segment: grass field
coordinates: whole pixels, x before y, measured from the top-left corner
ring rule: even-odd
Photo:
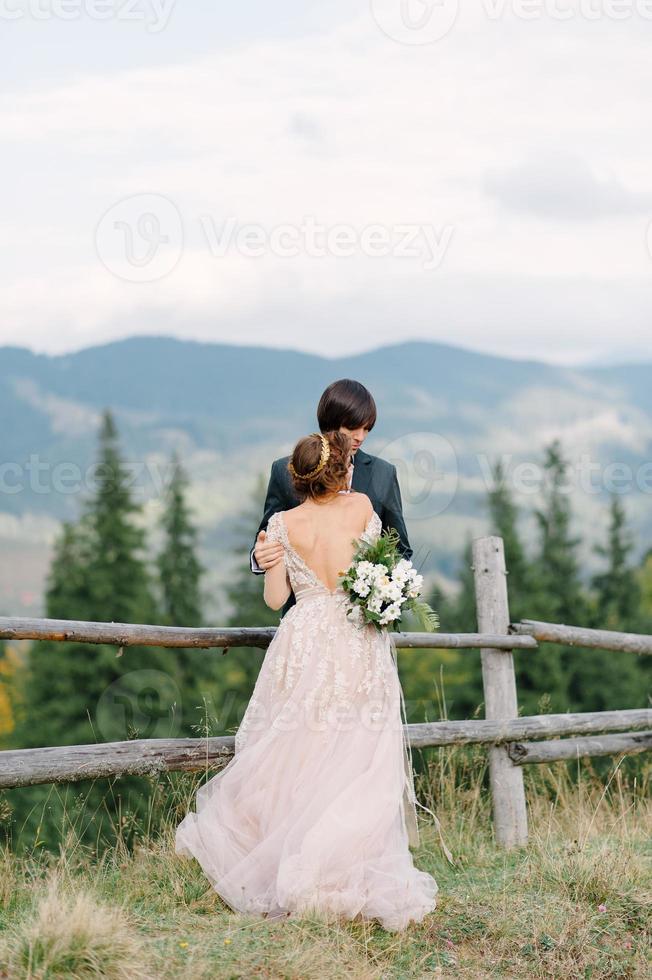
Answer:
[[[212,890],[197,863],[174,855],[174,818],[156,839],[145,838],[131,851],[120,842],[99,857],[79,845],[73,828],[66,831],[60,855],[33,850],[20,859],[6,848],[0,859],[0,977],[59,978],[235,978],[423,978],[427,977],[642,978],[652,975],[650,952],[652,802],[647,774],[626,775],[628,762],[615,760],[608,774],[599,779],[589,765],[532,767],[526,770],[530,828],[529,846],[509,852],[497,848],[492,839],[484,754],[479,749],[434,751],[419,787],[422,798],[438,812],[446,841],[455,856],[455,867],[446,862],[434,830],[425,823],[415,863],[435,876],[440,887],[438,908],[422,922],[401,933],[387,933],[375,922],[329,922],[317,916],[271,921],[232,914]],[[194,789],[188,776],[186,801],[191,805]]]

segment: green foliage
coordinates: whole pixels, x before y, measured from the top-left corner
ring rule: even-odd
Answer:
[[[634,541],[626,526],[626,511],[615,493],[611,498],[609,509],[609,520],[605,544],[597,543],[593,549],[604,561],[604,570],[594,575],[591,582],[593,591],[586,625],[598,628],[637,632],[649,631],[642,608],[642,590],[637,569],[629,563]],[[609,651],[590,649],[582,653],[582,699],[591,705],[591,710],[605,710],[621,706],[634,707],[647,707],[651,684],[651,666],[649,658]]]
[[[203,626],[200,581],[205,570],[197,557],[197,530],[193,524],[186,498],[189,480],[175,451],[171,460],[171,477],[166,490],[161,525],[164,537],[163,546],[157,560],[160,613],[159,620],[163,625],[197,627]],[[219,662],[212,651],[205,649],[176,648],[170,651],[174,655],[179,679],[179,701],[176,712],[178,734],[193,736],[204,731],[207,704],[213,696],[219,682]]]
[[[145,737],[161,737],[179,734],[177,707],[182,701],[182,681],[175,650],[130,645],[121,650],[106,644],[45,641],[32,644],[26,670],[20,680],[22,711],[14,735],[14,743],[22,748],[90,743]],[[145,533],[136,521],[142,508],[132,498],[111,412],[105,411],[101,424],[95,493],[84,502],[84,511],[77,525],[65,523],[56,544],[46,592],[46,617],[103,622],[156,623],[159,619],[145,552]],[[124,776],[108,787],[104,780],[75,783],[75,792],[86,793],[90,818],[85,824],[82,835],[88,841],[112,839],[118,820],[134,826],[148,814],[151,786],[145,778]],[[12,791],[16,826],[20,826],[25,847],[36,840],[54,847],[63,824],[65,805],[59,793],[44,807],[43,802],[54,795],[47,785]]]
[[[410,708],[409,720],[417,722],[449,717],[464,718],[475,716],[483,703],[482,677],[479,650],[475,648],[440,649],[415,651],[400,660],[400,673],[407,704]],[[437,607],[441,627],[448,633],[461,633],[476,632],[477,626],[472,559],[472,541],[468,534],[460,560],[458,574],[459,588],[454,597],[440,596],[436,588],[429,597],[432,604]]]
[[[419,624],[423,632],[432,632],[439,628],[440,623],[438,615],[426,601],[420,598],[409,599],[405,604],[405,607],[413,611]]]
[[[612,499],[606,542],[595,544],[596,553],[604,559],[605,568],[588,583],[582,581],[577,553],[581,541],[572,531],[573,516],[565,483],[567,465],[558,439],[544,453],[544,487],[541,504],[534,513],[539,536],[531,558],[526,555],[518,527],[519,516],[501,462],[493,467],[493,484],[487,499],[490,516],[490,532],[503,538],[505,553],[511,622],[532,619],[646,633],[652,631],[652,552],[645,556],[639,568],[632,566],[630,558],[633,543],[627,531],[625,510],[617,499]],[[650,702],[652,665],[647,657],[545,643],[535,651],[514,653],[519,707],[523,715],[545,711],[591,711],[643,706]],[[442,650],[435,666],[445,669],[450,711],[456,717],[468,717],[483,700],[478,651],[464,652],[465,672],[459,659],[445,664]],[[447,632],[465,632],[477,629],[470,539],[466,541],[461,564],[457,597],[439,602],[440,617]],[[412,662],[401,674],[408,687],[419,672]]]
[[[254,542],[264,504],[266,483],[261,475],[254,488],[252,499],[243,511],[235,526],[236,541],[232,556],[234,568],[227,587],[227,596],[230,605],[229,626],[278,626],[280,619],[279,612],[268,607],[263,600],[264,575],[251,573],[249,552]],[[236,730],[253,690],[263,658],[263,651],[251,648],[231,648],[221,660],[218,693],[220,709],[217,733],[232,733]]]

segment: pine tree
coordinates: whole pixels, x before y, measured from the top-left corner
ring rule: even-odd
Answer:
[[[502,461],[498,460],[492,470],[493,485],[488,494],[488,503],[491,525],[491,533],[502,537],[504,545],[510,618],[511,622],[518,622],[525,618],[536,618],[535,613],[538,604],[535,592],[537,581],[526,555],[518,530],[518,509],[510,493]],[[559,655],[545,646],[535,651],[514,651],[514,658],[519,708],[528,715],[540,711],[542,699],[559,702],[565,693]]]
[[[527,618],[563,624],[583,624],[587,622],[589,606],[580,578],[577,551],[582,539],[571,534],[572,512],[569,493],[564,485],[568,464],[563,455],[559,439],[555,439],[545,450],[544,467],[543,507],[534,511],[540,534],[539,551],[532,568],[533,601],[534,609]],[[583,687],[585,678],[585,651],[577,647],[552,644],[545,644],[540,656],[550,679],[546,689],[549,694],[553,711],[580,710],[584,707]]]
[[[518,530],[518,509],[511,497],[507,481],[507,476],[502,462],[499,458],[492,470],[493,485],[488,494],[488,504],[491,528],[490,532],[503,538],[506,566],[509,574],[508,578],[510,613],[521,616],[520,603],[528,597],[530,569]]]
[[[164,543],[157,562],[161,601],[161,621],[164,625],[198,627],[203,625],[200,582],[204,569],[196,555],[197,531],[192,522],[186,499],[188,479],[175,451],[171,461],[171,479],[166,492],[165,506],[161,522],[164,534]],[[205,730],[205,705],[212,697],[217,681],[217,668],[215,652],[204,649],[179,648],[174,650],[180,679],[181,701],[177,708],[180,733],[197,736]]]
[[[641,590],[634,568],[627,563],[634,544],[631,534],[627,529],[625,508],[614,493],[610,500],[609,514],[610,520],[606,545],[597,544],[593,550],[607,562],[605,571],[593,576],[592,585],[596,593],[597,615],[600,628],[622,630],[627,631],[636,629],[641,605]]]
[[[442,715],[439,699],[444,699],[447,717],[462,719],[476,714],[484,700],[481,669],[480,651],[476,648],[450,650],[444,648],[418,651],[418,655],[399,659],[401,681],[405,690],[406,708],[410,706],[409,721],[434,720]],[[441,597],[438,591],[425,598],[439,613],[441,632],[477,632],[477,622],[471,536],[467,535],[458,567],[459,588],[453,597]],[[441,682],[443,692],[438,691]]]
[[[80,643],[47,640],[33,642],[29,652],[26,676],[23,680],[22,713],[16,731],[17,744],[21,747],[86,743],[95,740],[87,722],[89,684],[94,672],[92,658],[101,648]],[[45,614],[48,619],[87,620],[91,602],[88,586],[88,544],[89,522],[83,518],[77,526],[65,520],[54,546],[53,557],[46,583]]]
[[[641,615],[641,589],[635,569],[627,563],[634,543],[627,529],[625,508],[614,493],[610,502],[607,541],[594,547],[595,552],[605,561],[605,570],[593,576],[594,601],[588,625],[598,628],[632,632],[645,631]],[[584,699],[590,710],[606,710],[620,708],[646,706],[649,684],[649,668],[643,657],[639,658],[632,654],[598,650],[590,650],[585,660]]]
[[[635,577],[640,594],[640,602],[637,631],[648,635],[652,634],[652,548],[648,548],[642,557],[635,571]],[[640,659],[639,667],[642,678],[640,698],[640,703],[644,706],[649,708],[652,704],[652,657],[648,656]]]
[[[175,734],[173,707],[181,692],[173,651],[138,646],[125,647],[120,657],[114,645],[45,641],[32,644],[22,700],[25,711],[18,727],[20,747],[50,746],[120,740],[137,737],[160,737]],[[46,617],[106,622],[153,623],[158,619],[144,557],[145,535],[135,522],[141,507],[132,500],[111,412],[105,411],[101,424],[96,493],[85,503],[85,510],[76,527],[66,523],[58,540],[48,580],[46,598]],[[118,819],[122,822],[126,838],[137,831],[138,821],[145,815],[150,798],[151,781],[141,777],[124,776],[108,787],[104,780],[82,782],[55,788],[54,800],[46,809],[42,804],[52,788],[43,785],[16,792],[16,813],[25,817],[28,830],[38,831],[40,839],[52,847],[58,840],[64,806],[70,811],[69,796],[85,800],[78,833],[83,841],[111,838]]]
[[[136,523],[143,507],[133,499],[129,485],[128,470],[120,454],[117,432],[111,411],[104,411],[99,438],[99,457],[97,469],[97,488],[95,494],[85,502],[85,514],[90,526],[88,576],[89,574],[90,616],[93,621],[106,621],[108,617],[115,622],[149,623],[154,621],[157,613],[153,599],[145,557],[145,531]]]
[[[540,533],[540,545],[539,560],[534,567],[540,569],[540,577],[545,586],[542,601],[552,621],[560,623],[581,623],[586,621],[587,605],[580,578],[577,551],[582,539],[571,534],[572,514],[570,496],[564,485],[568,464],[563,456],[560,441],[556,438],[545,451],[544,468],[543,507],[534,511]]]
[[[639,618],[640,622],[639,631],[643,632],[647,634],[652,634],[652,548],[648,548],[642,557],[635,571],[635,578],[640,596]]]

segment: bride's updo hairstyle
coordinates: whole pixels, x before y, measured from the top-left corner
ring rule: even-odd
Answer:
[[[295,446],[288,464],[288,468],[295,491],[302,500],[327,496],[342,489],[346,489],[351,452],[351,439],[347,434],[335,430],[323,433],[313,433],[300,439]]]

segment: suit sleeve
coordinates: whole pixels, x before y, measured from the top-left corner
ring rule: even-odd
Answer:
[[[278,464],[276,460],[272,466],[265,499],[263,516],[256,533],[256,538],[260,531],[266,528],[272,514],[282,510],[286,509],[282,494],[282,483],[278,469]],[[250,551],[250,567],[252,572],[256,574],[264,574],[264,570],[259,567],[254,555],[255,541]]]
[[[402,557],[411,559],[413,551],[410,545],[402,510],[402,501],[396,468],[393,464],[389,489],[384,505],[383,524],[387,527],[394,527],[398,533],[400,541],[399,547]]]

